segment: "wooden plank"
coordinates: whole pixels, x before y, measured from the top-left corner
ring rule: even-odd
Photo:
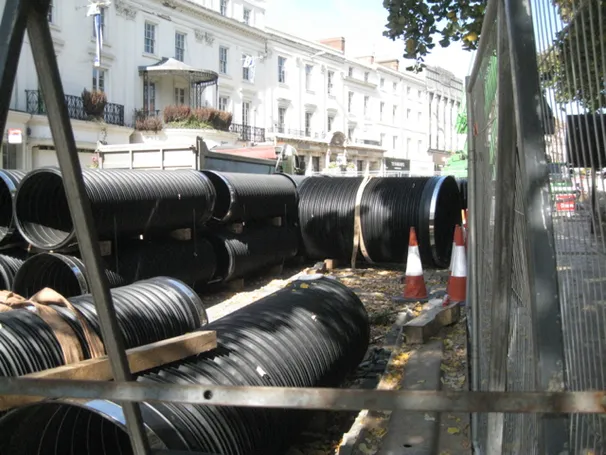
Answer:
[[[325,259],[324,262],[326,265],[326,269],[329,271],[331,271],[338,267],[340,261],[336,259]]]
[[[405,324],[405,328],[406,342],[410,344],[419,344],[424,343],[430,338],[436,335],[442,327],[453,324],[459,320],[460,314],[460,307],[458,303],[453,303],[445,307],[440,306],[429,309],[414,319]]]
[[[199,354],[216,348],[216,333],[212,331],[198,331],[127,350],[126,353],[131,373],[137,373],[155,368]],[[108,381],[113,379],[110,363],[107,356],[104,356],[26,375],[21,377],[35,379],[58,379]],[[43,400],[43,397],[10,396],[0,396],[0,410],[5,410],[14,407]]]
[[[184,241],[188,241],[192,239],[192,232],[191,228],[181,228],[183,229],[178,229],[173,231],[170,233],[170,237],[174,239]]]

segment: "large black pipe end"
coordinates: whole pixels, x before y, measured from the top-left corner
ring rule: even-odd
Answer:
[[[28,298],[44,288],[51,288],[66,298],[86,294],[90,292],[85,264],[82,260],[74,256],[52,253],[40,253],[29,258],[22,264],[14,279],[13,291],[22,296]],[[113,272],[106,270],[106,274],[111,288],[126,284],[123,278]]]
[[[13,200],[19,183],[26,174],[25,171],[15,170],[0,170],[0,245],[5,245],[21,240],[18,232],[15,221]]]
[[[75,242],[74,229],[61,174],[59,168],[41,168],[28,173],[21,181],[15,196],[14,207],[16,225],[23,238],[29,243],[41,249],[56,249]]]
[[[0,254],[0,290],[12,290],[15,276],[25,261],[24,253],[18,251],[16,252],[5,252],[4,254]]]
[[[233,217],[233,207],[237,200],[237,195],[233,186],[227,178],[222,173],[215,171],[210,171],[206,170],[201,172],[210,180],[214,188],[216,196],[212,216],[213,219],[219,222],[226,222]]]
[[[422,197],[419,224],[420,228],[419,237],[419,246],[422,258],[426,259],[427,263],[430,257],[432,263],[428,263],[438,268],[448,268],[450,264],[455,227],[462,223],[462,206],[459,188],[455,179],[449,176],[443,176],[430,178],[424,189]]]

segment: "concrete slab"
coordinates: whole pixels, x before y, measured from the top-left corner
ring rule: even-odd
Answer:
[[[437,447],[439,426],[439,418],[437,413],[425,413],[401,411],[395,411],[391,416],[388,431],[378,455],[434,455]],[[428,343],[419,347],[411,355],[405,367],[404,375],[401,385],[401,390],[441,390],[441,366],[443,354],[443,342],[439,340],[433,340]]]

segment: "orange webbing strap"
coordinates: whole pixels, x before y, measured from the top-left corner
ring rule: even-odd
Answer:
[[[82,328],[92,358],[100,357],[105,354],[103,345],[98,336],[92,331],[87,322],[78,310],[66,299],[55,291],[49,288],[44,288],[28,300],[17,294],[6,291],[0,291],[0,307],[8,307],[12,309],[31,307],[35,308],[35,313],[50,326],[61,347],[66,365],[84,360],[84,355],[81,344],[76,334],[69,324],[50,305],[56,305],[68,309],[78,320]]]

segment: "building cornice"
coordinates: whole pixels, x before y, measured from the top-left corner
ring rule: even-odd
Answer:
[[[294,47],[313,54],[323,52],[318,58],[320,57],[340,63],[344,63],[347,59],[346,57],[333,49],[327,46],[310,42],[274,29],[268,29],[267,33],[270,40]]]

